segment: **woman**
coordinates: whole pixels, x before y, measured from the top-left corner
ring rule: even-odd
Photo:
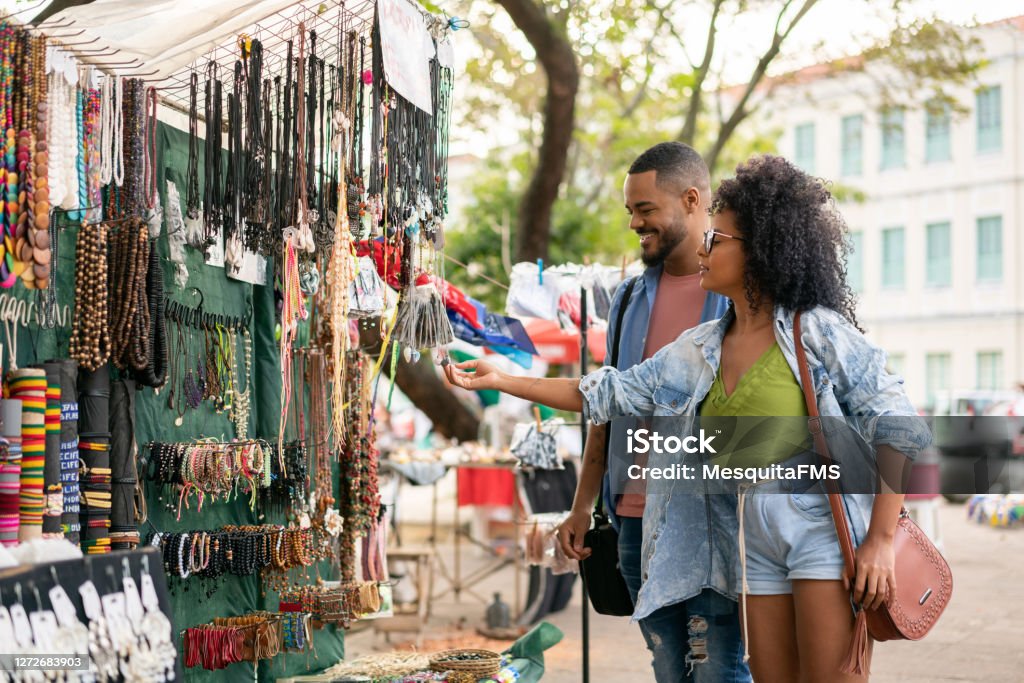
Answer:
[[[762,156],[738,167],[736,178],[722,182],[712,203],[712,227],[698,251],[702,287],[730,298],[734,305],[722,319],[694,328],[646,362],[622,373],[606,367],[579,380],[519,378],[507,375],[478,360],[445,368],[451,382],[469,389],[492,388],[565,410],[582,411],[597,424],[622,415],[680,415],[692,419],[728,416],[806,416],[793,333],[795,313],[800,312],[803,343],[821,416],[852,417],[862,439],[873,445],[880,469],[893,469],[927,445],[929,437],[902,389],[902,381],[885,370],[885,353],[868,342],[856,326],[854,297],[845,280],[846,226],[825,186],[780,157]],[[856,549],[855,577],[846,576],[827,500],[819,487],[799,492],[789,483],[770,479],[744,488],[739,534],[745,549],[741,560],[746,640],[752,672],[756,681],[861,681],[867,677],[841,673],[855,627],[850,592],[856,605],[877,608],[894,588],[894,554],[892,540],[902,503],[902,494],[846,494],[845,500]],[[784,461],[794,453],[791,447],[765,454],[762,464]],[[644,550],[657,557],[657,543]]]

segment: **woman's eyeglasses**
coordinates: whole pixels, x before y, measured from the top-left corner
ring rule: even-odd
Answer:
[[[723,238],[745,241],[745,238],[727,234],[713,230],[708,230],[704,232],[704,250],[707,254],[711,254],[715,241],[715,237],[716,235]]]

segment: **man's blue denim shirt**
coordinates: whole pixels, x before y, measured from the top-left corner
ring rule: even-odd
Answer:
[[[707,587],[735,600],[739,568],[735,495],[682,493],[671,486],[666,493],[649,493],[643,521],[642,568],[643,583],[632,619],[640,619],[662,607],[684,601]],[[905,395],[901,379],[885,370],[886,353],[873,345],[839,313],[821,306],[802,314],[802,337],[821,415],[851,418],[859,438],[875,446],[886,444],[912,458],[931,441],[927,427]],[[598,425],[622,416],[675,416],[683,418],[679,428],[687,434],[719,368],[723,337],[735,317],[730,309],[722,319],[702,324],[687,332],[646,361],[621,372],[605,366],[581,379],[585,418]],[[793,311],[775,309],[775,337],[798,382],[799,376],[793,334]],[[860,513],[850,515],[855,540],[864,538],[873,500],[872,494],[846,494],[848,508]],[[676,456],[661,454],[650,457],[650,467],[670,466]]]
[[[606,360],[610,363],[619,307],[625,306],[616,368],[622,370],[627,369],[642,362],[650,319],[663,267],[659,265],[648,268],[637,278],[628,302],[624,302],[625,282],[616,289],[609,312]],[[614,527],[618,529],[618,519],[615,513],[616,499],[623,491],[628,463],[622,455],[626,453],[626,426],[620,421],[608,424],[609,455],[606,472],[602,482],[604,507]],[[707,292],[701,314],[701,323],[719,319],[728,309],[728,299],[718,294]]]

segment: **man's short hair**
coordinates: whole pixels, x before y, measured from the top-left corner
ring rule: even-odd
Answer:
[[[681,194],[691,187],[695,187],[704,192],[710,192],[710,176],[708,168],[702,156],[691,147],[679,142],[672,141],[657,144],[643,152],[630,166],[628,173],[633,174],[656,171],[656,184],[663,189],[676,191]]]

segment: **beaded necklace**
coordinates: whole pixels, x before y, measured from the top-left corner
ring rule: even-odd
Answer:
[[[33,266],[32,239],[37,228],[34,205],[29,211],[29,202],[30,194],[34,199],[34,189],[31,178],[34,173],[30,150],[33,146],[31,119],[34,115],[33,90],[32,79],[34,75],[32,47],[29,34],[23,32],[19,35],[16,73],[19,77],[16,81],[16,124],[18,131],[17,140],[16,163],[18,180],[15,198],[19,220],[23,223],[17,228],[16,256],[23,265],[21,276],[23,284],[29,289],[35,289],[36,272]],[[48,276],[48,263],[45,271]]]
[[[147,225],[139,219],[133,218],[120,225],[111,244],[111,261],[109,275],[112,302],[111,323],[112,360],[119,369],[130,368],[136,370],[143,370],[149,362],[149,345],[150,311],[146,294],[146,280],[149,262],[150,246]]]
[[[85,97],[82,88],[78,87],[76,91],[75,113],[76,137],[78,151],[75,169],[75,175],[78,189],[77,204],[79,211],[68,216],[75,221],[80,215],[82,219],[86,218],[83,212],[89,205],[89,189],[86,166],[88,154],[84,115]]]
[[[113,106],[111,110],[112,157],[112,179],[117,187],[121,187],[124,183],[125,175],[124,143],[124,80],[120,77],[113,77],[112,92]]]
[[[80,367],[89,371],[94,371],[108,361],[110,351],[110,337],[108,321],[108,297],[107,278],[103,276],[108,270],[107,252],[108,228],[105,224],[83,224],[79,230],[76,249],[75,288],[75,299],[69,356],[78,362]]]
[[[0,195],[4,200],[4,263],[0,272],[0,285],[6,288],[13,286],[19,274],[16,251],[16,233],[18,222],[18,196],[16,156],[16,140],[14,126],[15,117],[14,86],[17,34],[10,25],[4,27],[3,38],[2,74],[4,95],[3,106],[4,132],[3,167],[0,176]]]
[[[113,174],[113,83],[116,76],[104,75],[102,79],[99,98],[100,102],[99,124],[100,130],[99,152],[100,156],[100,166],[99,177],[101,185],[107,185],[111,183]]]
[[[146,209],[151,211],[155,210],[159,201],[157,186],[157,128],[158,98],[156,88],[151,86],[145,89],[144,157],[145,161],[144,202]]]
[[[235,426],[236,438],[241,439],[247,438],[250,409],[252,353],[251,337],[248,330],[243,328],[240,335],[243,345],[244,371],[243,375],[239,375],[237,363],[231,363],[232,381],[234,388],[231,417]],[[242,382],[244,376],[245,389],[241,390]]]
[[[85,114],[85,127],[87,158],[88,188],[88,198],[87,205],[91,208],[86,216],[87,220],[96,221],[102,219],[102,189],[103,185],[102,176],[102,103],[100,90],[91,88],[88,92]]]

